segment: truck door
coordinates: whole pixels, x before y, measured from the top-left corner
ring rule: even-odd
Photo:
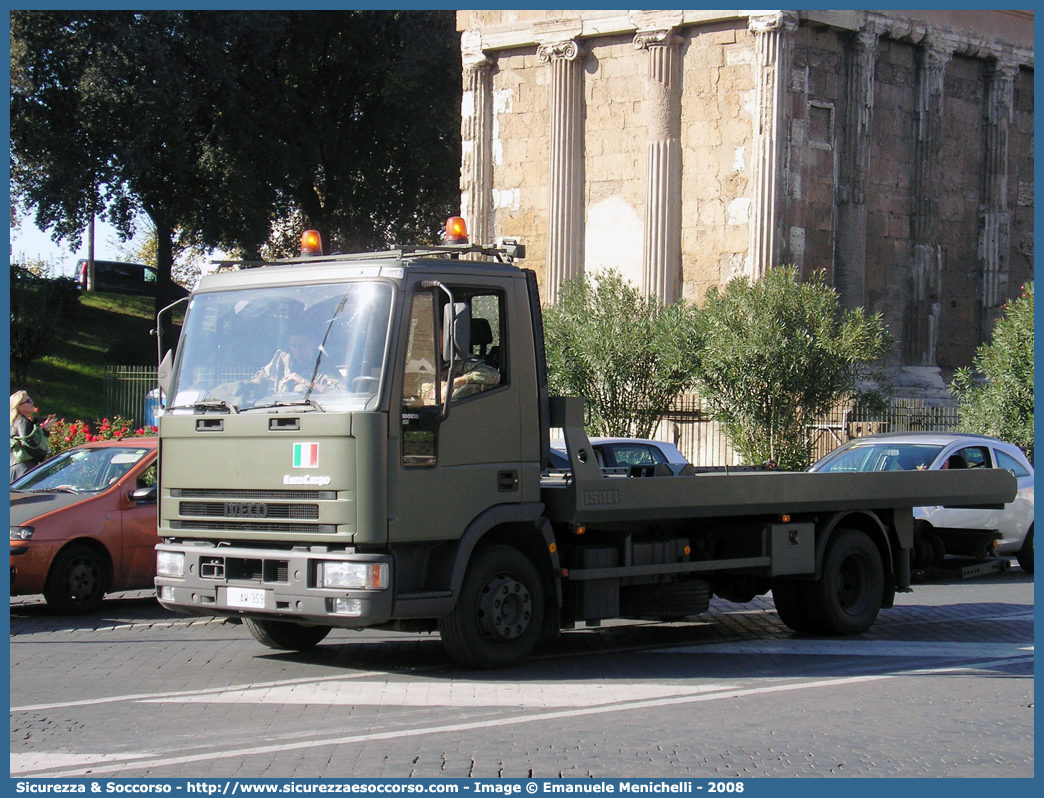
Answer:
[[[457,354],[453,380],[448,379],[442,348],[448,296],[441,288],[422,287],[418,281],[407,293],[393,398],[401,412],[390,414],[389,447],[389,535],[397,542],[458,538],[474,518],[493,505],[520,502],[520,391],[512,377],[508,311],[510,286],[500,281],[469,278],[467,282],[446,285],[467,324],[465,348]],[[447,390],[451,396],[448,418],[442,418],[442,401]]]

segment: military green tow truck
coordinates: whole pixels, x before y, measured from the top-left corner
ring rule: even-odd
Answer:
[[[914,505],[997,505],[1015,497],[1016,480],[1005,470],[831,474],[764,472],[635,475],[601,471],[584,430],[582,400],[548,397],[540,304],[535,273],[514,265],[525,249],[515,242],[484,247],[450,239],[441,247],[409,247],[361,255],[322,255],[320,250],[278,264],[230,263],[203,279],[190,298],[176,357],[165,356],[159,374],[167,405],[160,421],[160,491],[156,586],[161,605],[188,614],[240,617],[258,642],[276,649],[304,651],[337,627],[437,631],[452,657],[470,667],[498,667],[516,663],[562,630],[615,618],[678,620],[706,611],[712,595],[743,602],[771,590],[781,619],[794,631],[858,635],[909,585]],[[570,453],[570,470],[548,471],[550,429],[562,429]]]

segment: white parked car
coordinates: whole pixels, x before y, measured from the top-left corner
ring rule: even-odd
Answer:
[[[999,531],[1002,536],[995,551],[1000,555],[1015,555],[1024,571],[1033,573],[1033,542],[1034,504],[1033,467],[1018,447],[990,437],[960,433],[909,433],[884,434],[855,439],[834,450],[811,467],[810,471],[837,473],[895,470],[934,470],[948,468],[1003,468],[1011,471],[1018,481],[1017,498],[1000,509],[965,509],[934,506],[914,508],[915,536],[914,565],[918,567],[940,561],[946,553],[979,554],[986,538],[981,534],[962,534],[960,530]]]
[[[674,444],[662,441],[608,437],[589,438],[600,468],[636,470],[648,469],[648,476],[652,476],[657,465],[666,465],[674,475],[678,475],[689,463]],[[551,440],[551,467],[559,469],[570,469],[569,458],[564,440]]]

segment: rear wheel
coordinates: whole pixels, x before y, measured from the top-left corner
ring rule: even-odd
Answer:
[[[1033,558],[1033,529],[1031,528],[1028,532],[1022,547],[1017,554],[1017,558],[1020,566],[1026,573],[1034,573]]]
[[[503,667],[515,664],[528,656],[540,639],[544,616],[544,590],[539,574],[530,559],[516,549],[502,545],[494,545],[475,551],[465,574],[460,594],[452,612],[439,620],[439,630],[444,645],[452,657],[462,664],[474,667],[489,668]]]
[[[82,544],[73,544],[60,551],[53,561],[43,592],[47,603],[62,614],[86,614],[99,608],[110,583],[108,563],[102,555],[92,547]]]
[[[259,620],[247,618],[243,620],[246,627],[257,641],[270,648],[277,650],[304,651],[313,647],[323,640],[331,631],[331,627],[317,626],[306,626],[293,622],[266,620]]]
[[[864,533],[851,529],[839,529],[831,536],[825,551],[821,579],[809,586],[807,607],[813,618],[822,623],[823,631],[840,635],[855,635],[866,631],[873,623],[881,608],[884,589],[884,572],[880,554],[872,540]]]
[[[806,598],[812,583],[807,581],[787,580],[780,580],[772,583],[772,593],[776,611],[781,620],[793,631],[801,633],[815,633],[820,631],[819,627],[809,612]]]

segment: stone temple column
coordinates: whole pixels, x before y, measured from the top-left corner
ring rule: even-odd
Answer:
[[[919,48],[917,98],[915,109],[917,132],[913,181],[914,212],[912,222],[913,255],[911,297],[905,328],[903,358],[905,365],[922,366],[935,366],[940,311],[940,298],[943,252],[939,239],[939,222],[938,199],[944,101],[944,82],[946,69],[954,50],[935,41]]]
[[[794,34],[798,26],[797,14],[785,11],[769,15],[750,17],[748,27],[755,40],[755,96],[757,115],[754,121],[754,140],[752,164],[753,190],[748,259],[748,272],[752,279],[759,279],[770,268],[777,264],[782,247],[784,219],[783,214],[787,141],[790,113],[790,79]]]
[[[546,286],[546,301],[551,304],[557,300],[559,288],[563,282],[579,275],[583,271],[584,205],[583,133],[582,101],[583,97],[582,50],[575,40],[540,44],[537,53],[539,59],[551,67],[550,184]]]
[[[493,125],[492,80],[492,62],[481,49],[481,34],[477,31],[465,31],[461,40],[463,71],[462,122],[461,213],[468,225],[469,238],[473,243],[486,244],[493,243],[494,223],[492,195],[493,181],[492,131]]]
[[[670,303],[678,301],[681,295],[681,164],[680,137],[680,82],[681,76],[679,46],[683,40],[668,30],[639,31],[634,38],[634,47],[647,51],[647,97],[649,109],[647,155],[645,230],[643,249],[643,294]]]
[[[835,243],[834,283],[845,308],[856,308],[865,305],[867,224],[866,185],[869,172],[871,143],[870,137],[874,100],[874,86],[879,36],[875,31],[864,30],[853,34],[846,52],[845,103],[840,140],[839,177],[836,194],[837,216]]]
[[[1009,128],[1013,118],[1014,83],[1019,71],[1018,65],[993,63],[986,69],[985,149],[982,211],[978,249],[983,277],[983,338],[987,338],[999,314],[1007,292],[1008,266],[1010,247],[1010,215],[1008,204]]]

